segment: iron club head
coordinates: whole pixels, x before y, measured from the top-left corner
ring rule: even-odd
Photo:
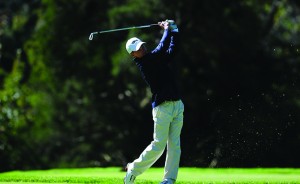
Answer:
[[[93,40],[93,35],[98,33],[96,32],[94,32],[90,34],[89,39],[89,40]]]

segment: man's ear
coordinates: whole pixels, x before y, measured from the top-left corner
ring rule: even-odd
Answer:
[[[142,47],[144,51],[147,51],[147,48],[145,44],[143,44]]]

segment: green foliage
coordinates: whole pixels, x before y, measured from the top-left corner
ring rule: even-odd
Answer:
[[[42,150],[34,150],[36,145],[46,142],[51,133],[47,128],[50,121],[51,123],[52,113],[50,96],[29,86],[20,84],[23,75],[24,65],[21,60],[18,59],[14,61],[13,69],[5,79],[3,86],[4,89],[0,91],[0,99],[1,107],[0,116],[1,122],[0,126],[1,132],[1,147],[4,152],[1,163],[6,165],[7,169],[12,169],[16,167],[24,168],[28,168],[30,164],[39,160],[33,152],[37,154],[39,151],[42,152]],[[28,159],[23,159],[25,155]]]

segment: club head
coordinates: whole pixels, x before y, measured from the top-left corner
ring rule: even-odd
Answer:
[[[91,33],[89,37],[89,40],[93,40],[93,34],[95,33]]]

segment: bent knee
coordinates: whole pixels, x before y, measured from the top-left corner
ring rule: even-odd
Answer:
[[[166,147],[167,141],[159,141],[155,140],[151,142],[151,143],[153,147],[153,149],[154,149],[158,151],[162,150]]]

